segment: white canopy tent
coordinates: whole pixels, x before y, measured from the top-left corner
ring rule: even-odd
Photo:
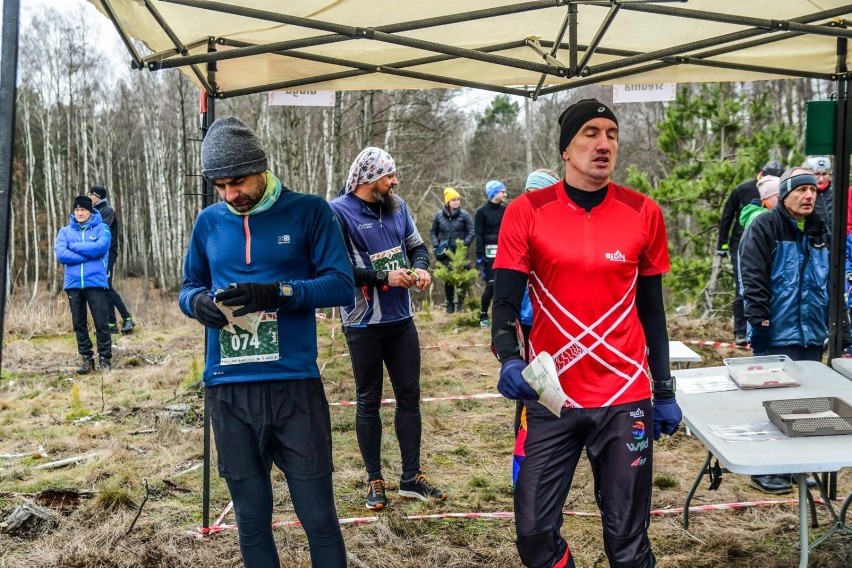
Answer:
[[[178,68],[206,92],[211,115],[214,100],[275,89],[344,90],[468,87],[534,98],[592,83],[632,83],[740,81],[803,77],[836,81],[837,87],[835,181],[843,188],[849,177],[849,141],[844,133],[852,131],[852,114],[848,109],[847,41],[852,35],[845,18],[852,17],[852,3],[834,0],[541,0],[518,3],[502,0],[431,1],[319,0],[237,0],[225,2],[200,0],[88,0],[114,23],[130,53],[134,69]],[[842,351],[837,315],[843,312],[842,268],[845,240],[840,229],[833,236],[831,357]],[[835,191],[834,227],[845,227],[847,192]],[[140,40],[152,53],[143,57],[130,39]]]
[[[611,0],[536,0],[519,3],[503,0],[430,1],[320,0],[240,0],[225,2],[194,0],[88,0],[114,22],[132,54],[135,67],[154,69],[178,67],[212,95],[221,98],[266,90],[305,87],[324,90],[407,89],[464,86],[514,94],[545,94],[590,83],[742,81],[786,77],[832,78],[837,68],[837,38],[852,38],[852,31],[844,28],[841,19],[852,15],[852,4],[838,0]],[[143,57],[136,53],[128,38],[140,39],[154,54]],[[208,77],[203,63],[218,61],[216,77]]]

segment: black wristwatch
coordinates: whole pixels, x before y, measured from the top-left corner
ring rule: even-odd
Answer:
[[[379,285],[387,284],[389,276],[386,270],[379,269],[375,271],[376,278]]]
[[[292,298],[293,294],[293,288],[291,284],[284,282],[279,282],[278,285],[279,289],[278,291],[279,297],[286,299]]]
[[[660,391],[669,392],[673,393],[676,392],[676,379],[673,375],[667,380],[661,381],[653,380],[653,391],[656,392]]]

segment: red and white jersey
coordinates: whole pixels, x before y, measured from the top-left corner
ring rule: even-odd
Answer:
[[[529,275],[530,294],[534,315],[530,341],[531,356],[544,350],[553,356],[563,389],[574,407],[592,408],[633,402],[651,397],[645,338],[635,305],[637,277],[662,274],[669,270],[669,257],[663,216],[659,206],[647,196],[610,182],[605,200],[588,213],[569,199],[561,181],[547,188],[524,194],[509,205],[504,216],[494,268],[515,270]]]

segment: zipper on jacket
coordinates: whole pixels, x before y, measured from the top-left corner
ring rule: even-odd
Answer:
[[[246,239],[245,243],[245,261],[247,265],[251,265],[251,235],[249,225],[249,215],[244,215],[244,231]]]

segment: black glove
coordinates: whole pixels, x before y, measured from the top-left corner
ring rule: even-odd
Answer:
[[[227,318],[215,304],[214,300],[206,292],[201,292],[196,294],[192,301],[192,307],[196,320],[205,326],[217,329],[221,329],[228,324]]]
[[[750,341],[751,347],[755,355],[767,355],[770,342],[770,326],[757,325],[752,327]]]
[[[241,316],[255,312],[281,308],[289,301],[290,297],[282,297],[279,293],[280,287],[278,283],[242,283],[238,284],[231,284],[229,288],[217,294],[216,299],[226,306],[243,306],[233,312],[233,316]]]

